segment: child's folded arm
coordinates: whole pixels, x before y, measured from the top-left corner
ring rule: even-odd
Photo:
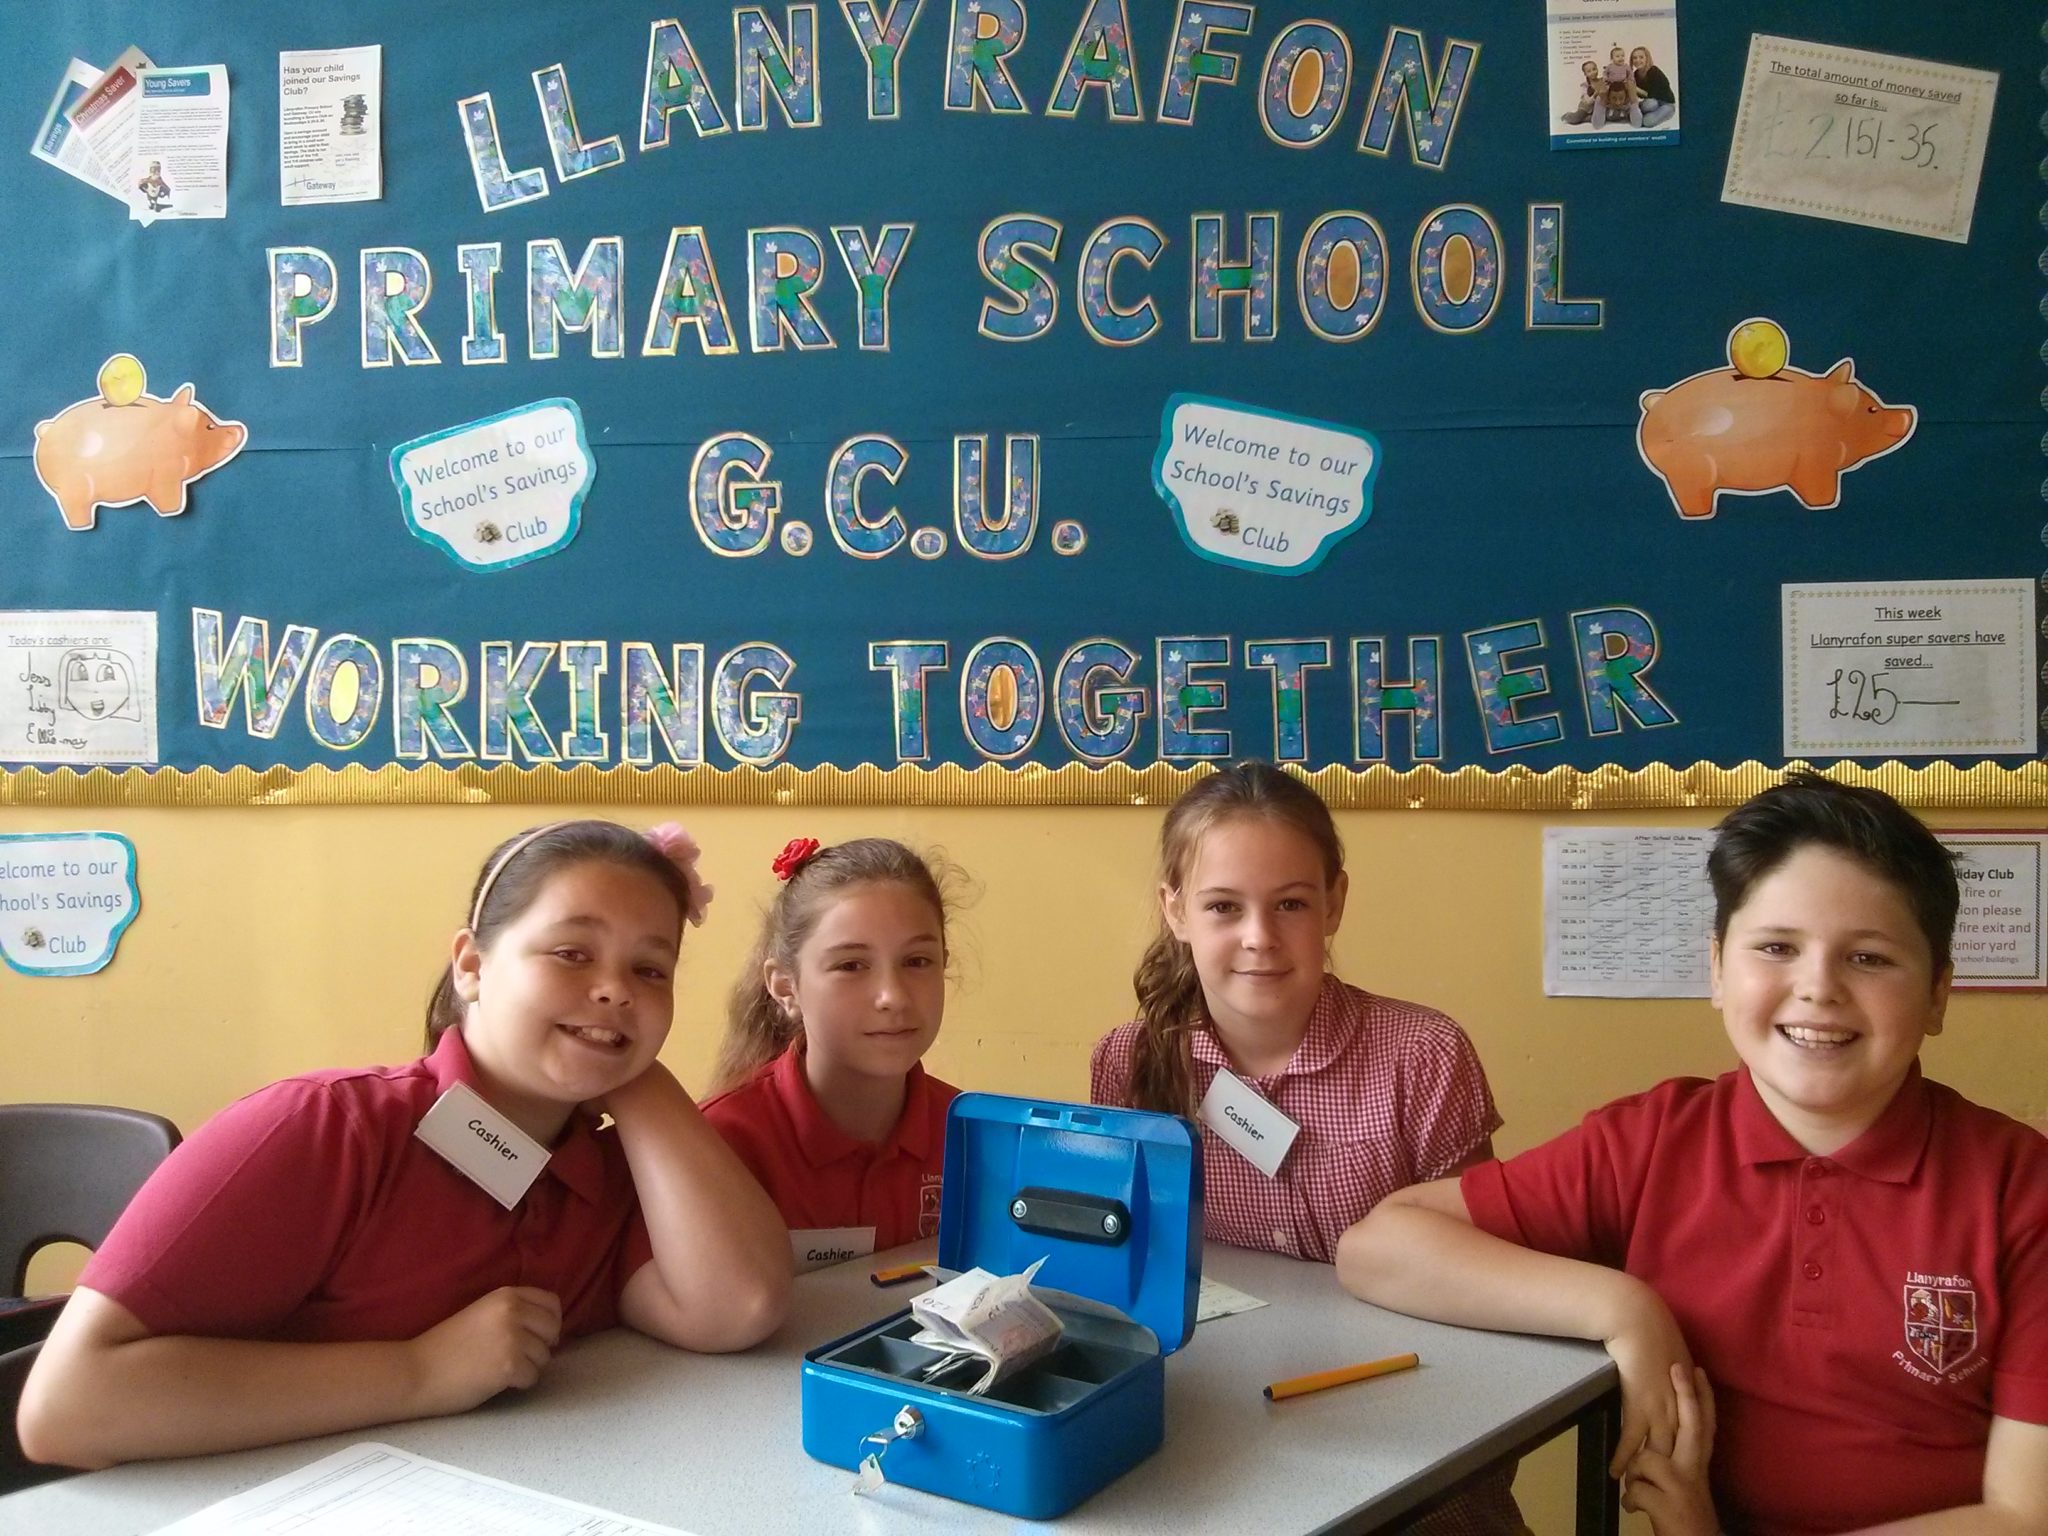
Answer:
[[[469,1409],[506,1387],[531,1385],[559,1335],[560,1305],[549,1293],[516,1287],[494,1291],[412,1341],[303,1343],[156,1335],[119,1303],[83,1286],[74,1293],[24,1387],[18,1423],[23,1452],[34,1460],[96,1469],[126,1461],[217,1452]]]
[[[1597,1340],[1607,1348],[1621,1374],[1624,1412],[1617,1468],[1646,1443],[1668,1453],[1676,1433],[1676,1407],[1669,1381],[1673,1363],[1692,1368],[1690,1353],[1670,1311],[1647,1285],[1617,1269],[1538,1251],[1494,1236],[1473,1225],[1458,1178],[1397,1190],[1345,1234],[1338,1247],[1336,1266],[1341,1284],[1363,1300],[1417,1316],[1463,1326]]]
[[[2048,1536],[2048,1426],[1994,1416],[1987,1446],[1983,1502],[1922,1515],[1868,1529],[1859,1536]]]
[[[606,1099],[605,1106],[616,1121],[652,1246],[653,1258],[628,1279],[620,1295],[620,1316],[632,1327],[680,1347],[709,1353],[750,1348],[779,1327],[788,1308],[793,1279],[787,1230],[770,1199],[668,1070],[659,1063]]]
[[[1360,1298],[1411,1314],[1466,1326],[1604,1340],[1613,1334],[1642,1284],[1613,1269],[1545,1253],[1494,1236],[1473,1225],[1457,1177],[1398,1189],[1345,1234],[1339,1245],[1337,1267],[1341,1282]]]

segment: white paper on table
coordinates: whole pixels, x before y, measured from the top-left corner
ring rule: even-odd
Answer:
[[[0,610],[0,761],[60,763],[155,763],[158,759],[156,675],[158,641],[157,614],[152,610]]]
[[[1721,200],[1966,244],[1969,236],[1999,76],[1993,72],[1760,34],[1752,35]]]
[[[147,223],[158,219],[224,218],[227,204],[227,166],[230,96],[226,66],[216,65],[149,68],[138,72],[141,88],[127,185],[131,219]]]
[[[381,199],[381,45],[279,53],[280,188],[282,205],[293,206],[376,200]]]
[[[109,181],[116,186],[124,203],[131,200],[123,179],[133,157],[135,127],[141,96],[139,74],[153,63],[139,48],[130,46],[65,111],[66,118],[82,138]]]
[[[2038,740],[2035,713],[2036,620],[2031,580],[2024,579],[1786,585],[1782,591],[1783,742],[1785,757],[1814,759],[1854,756],[2033,754]]]
[[[1544,991],[1546,996],[1646,997],[1704,997],[1709,995],[1709,952],[1713,907],[1705,863],[1714,839],[1711,831],[1667,828],[1553,827],[1544,829]]]
[[[676,1528],[622,1516],[430,1460],[382,1443],[364,1442],[213,1505],[157,1532],[154,1536],[267,1536],[286,1530],[293,1536],[360,1536],[364,1533],[431,1533],[435,1536],[689,1536]]]
[[[1198,1296],[1197,1324],[1267,1306],[1268,1302],[1240,1291],[1208,1276],[1202,1276]]]
[[[31,147],[31,154],[125,204],[126,198],[107,175],[84,136],[66,114],[106,72],[75,57],[68,64]]]

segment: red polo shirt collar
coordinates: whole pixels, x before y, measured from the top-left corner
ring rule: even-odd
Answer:
[[[598,1204],[604,1197],[603,1156],[595,1138],[596,1119],[580,1107],[572,1113],[543,1170],[588,1204]],[[425,1062],[438,1096],[459,1083],[484,1096],[484,1090],[459,1027],[446,1029]]]
[[[791,1118],[799,1151],[811,1166],[820,1168],[855,1156],[885,1158],[900,1153],[922,1162],[932,1150],[928,1133],[931,1117],[929,1079],[921,1063],[913,1066],[907,1078],[904,1106],[891,1133],[881,1144],[858,1141],[829,1119],[810,1089],[804,1065],[803,1041],[801,1034],[770,1067],[773,1090]]]
[[[1858,1176],[1891,1184],[1906,1184],[1916,1175],[1931,1135],[1933,1116],[1928,1090],[1917,1060],[1879,1118],[1857,1138],[1826,1159]],[[1811,1156],[1777,1120],[1759,1094],[1746,1065],[1738,1070],[1732,1106],[1732,1127],[1738,1157],[1749,1165],[1806,1160]]]
[[[1304,1035],[1293,1056],[1283,1068],[1259,1080],[1269,1082],[1292,1075],[1317,1073],[1329,1067],[1338,1058],[1350,1035],[1352,1022],[1345,1007],[1344,985],[1333,975],[1325,972]],[[1192,1049],[1195,1059],[1207,1065],[1235,1071],[1212,1024],[1206,1021],[1192,1034]]]

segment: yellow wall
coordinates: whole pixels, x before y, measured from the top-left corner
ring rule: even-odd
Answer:
[[[483,853],[502,836],[568,811],[516,806],[456,809],[6,810],[0,824],[12,832],[101,829],[125,832],[137,846],[142,909],[109,969],[91,978],[31,980],[0,968],[0,1100],[92,1100],[153,1108],[190,1129],[231,1098],[296,1070],[403,1059],[417,1053],[421,1014]],[[710,923],[686,941],[677,1024],[664,1057],[690,1087],[701,1088],[715,1048],[725,991],[752,938],[773,855],[790,836],[892,835],[944,851],[972,877],[973,894],[954,928],[958,974],[931,1067],[961,1085],[1045,1097],[1086,1097],[1088,1045],[1128,1012],[1130,966],[1149,928],[1156,810],[797,810],[717,809],[684,816],[706,847],[705,874],[719,888]],[[1354,893],[1335,951],[1342,974],[1377,990],[1447,1009],[1474,1038],[1507,1123],[1499,1147],[1512,1152],[1561,1130],[1587,1108],[1675,1073],[1715,1074],[1733,1058],[1705,1002],[1544,999],[1541,990],[1541,829],[1552,817],[1511,813],[1377,812],[1342,815]],[[2040,994],[1959,994],[1946,1033],[1925,1049],[1928,1071],[1973,1098],[2023,1118],[2048,1117],[2048,1040]],[[1555,1453],[1522,1480],[1535,1529],[1558,1530],[1564,1457]],[[1970,811],[1929,818],[1947,826],[2040,826],[2048,816]],[[1597,824],[1711,825],[1712,813],[1600,813]],[[39,1284],[66,1283],[44,1268]]]
[[[191,1127],[232,1097],[284,1074],[322,1066],[401,1059],[416,1052],[420,1015],[482,855],[496,840],[551,813],[520,807],[92,812],[9,808],[7,831],[110,829],[136,842],[143,907],[110,968],[93,978],[29,979],[0,968],[0,1096],[141,1104]],[[932,1067],[955,1082],[1041,1096],[1085,1096],[1087,1045],[1128,1011],[1130,966],[1149,926],[1155,810],[716,810],[686,815],[706,846],[706,874],[720,889],[710,922],[686,941],[677,1025],[664,1057],[692,1087],[701,1086],[715,1046],[724,996],[773,884],[768,863],[787,836],[885,834],[945,850],[975,887],[956,927],[957,976]],[[1513,1150],[1555,1132],[1588,1107],[1676,1072],[1713,1073],[1733,1060],[1706,1003],[1543,998],[1540,983],[1540,829],[1555,818],[1521,814],[1373,812],[1342,815],[1355,893],[1336,951],[1339,970],[1365,986],[1446,1008],[1474,1037],[1508,1122],[1502,1145]],[[1928,1069],[1972,1097],[2023,1117],[2048,1115],[2048,1038],[2039,994],[1958,994],[1948,1032],[1927,1047]],[[1711,825],[1712,813],[1600,813],[1599,824]],[[1959,826],[2040,825],[2048,816],[1969,812],[1934,819]]]

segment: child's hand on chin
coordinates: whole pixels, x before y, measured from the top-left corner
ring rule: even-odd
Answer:
[[[418,1372],[419,1416],[431,1416],[467,1411],[507,1388],[523,1389],[534,1385],[561,1336],[561,1304],[555,1293],[532,1287],[507,1286],[489,1292],[412,1341]]]
[[[656,1060],[636,1077],[604,1094],[583,1103],[582,1108],[597,1116],[609,1115],[615,1122],[620,1119],[622,1108],[629,1114],[635,1104],[663,1091],[674,1079],[665,1066]]]
[[[1676,1440],[1668,1457],[1646,1446],[1628,1464],[1622,1507],[1647,1515],[1655,1536],[1717,1536],[1720,1528],[1707,1479],[1715,1431],[1714,1404],[1710,1385],[1703,1370],[1674,1365],[1670,1376],[1677,1408]]]

